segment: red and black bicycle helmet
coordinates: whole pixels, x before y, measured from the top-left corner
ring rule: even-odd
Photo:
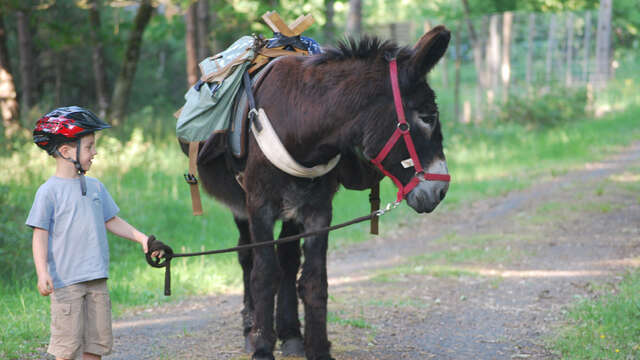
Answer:
[[[48,113],[37,121],[33,134],[33,142],[46,151],[51,155],[55,154],[58,147],[63,144],[76,141],[88,134],[107,128],[111,128],[111,126],[96,116],[93,112],[78,106],[71,106],[58,108]]]

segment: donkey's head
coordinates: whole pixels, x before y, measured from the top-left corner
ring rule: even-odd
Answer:
[[[389,64],[387,72],[386,94],[376,107],[377,111],[373,127],[363,141],[365,155],[399,186],[398,201],[404,197],[412,208],[420,213],[433,211],[445,195],[448,189],[449,176],[442,145],[443,137],[441,131],[438,108],[435,101],[435,94],[426,81],[426,75],[436,64],[446,51],[450,38],[450,32],[443,26],[438,26],[424,35],[412,49],[404,48],[393,54],[387,54]],[[393,90],[394,67],[397,67],[398,90]],[[402,121],[403,111],[406,123]]]

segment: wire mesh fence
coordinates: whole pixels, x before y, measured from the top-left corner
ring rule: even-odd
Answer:
[[[564,88],[588,87],[591,92],[594,86],[604,85],[612,76],[616,64],[612,60],[611,23],[611,6],[604,1],[600,10],[554,13],[505,12],[449,22],[445,24],[452,32],[452,39],[447,53],[430,76],[432,86],[453,89],[456,104],[455,117],[461,121],[481,120],[487,111],[508,100],[510,96],[526,94],[534,95]],[[371,27],[368,31],[382,38],[394,40],[400,44],[412,46],[426,31],[439,22],[431,20],[421,24],[413,22],[382,24]]]

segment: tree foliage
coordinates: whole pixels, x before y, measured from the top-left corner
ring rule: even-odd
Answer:
[[[37,115],[55,106],[77,104],[98,110],[98,101],[92,64],[93,45],[87,4],[88,0],[1,0],[0,15],[4,20],[7,31],[6,42],[19,100],[23,93],[19,71],[21,61],[18,49],[16,11],[28,11],[30,25],[33,32],[33,58],[36,77],[35,86],[36,104],[21,113],[23,126],[29,128]],[[193,0],[163,0],[153,2],[156,12],[144,32],[141,51],[129,99],[128,114],[143,111],[169,124],[173,121],[170,115],[182,104],[186,85],[185,26],[184,13]],[[261,15],[268,10],[277,10],[286,21],[292,21],[300,15],[312,13],[317,23],[305,33],[325,44],[325,37],[341,38],[344,34],[350,0],[209,0],[210,14],[214,15],[209,28],[209,39],[215,39],[220,51],[242,35],[254,33],[269,35],[269,30],[260,20]],[[462,1],[458,0],[436,0],[427,2],[420,0],[363,0],[362,12],[364,32],[381,23],[408,21],[422,22],[430,19],[456,26],[463,17]],[[138,1],[102,0],[100,4],[101,25],[98,33],[103,42],[104,66],[107,86],[112,91],[125,57],[127,39],[133,27]],[[597,9],[599,0],[478,0],[470,2],[470,12],[472,16],[505,11],[549,12]],[[636,0],[615,0],[614,5],[614,34],[619,41],[618,46],[637,49],[640,24],[640,10]],[[326,4],[332,4],[333,10],[330,14],[336,29],[332,32],[322,31],[326,21]]]

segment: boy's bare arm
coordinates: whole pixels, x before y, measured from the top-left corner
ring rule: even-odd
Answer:
[[[118,236],[140,243],[145,253],[148,251],[147,242],[148,236],[141,232],[131,225],[122,219],[117,216],[115,216],[109,220],[105,224],[106,228],[112,233]]]
[[[38,280],[37,285],[39,291],[41,295],[46,296],[50,295],[54,289],[52,280],[47,268],[48,235],[48,231],[40,228],[34,228],[32,243],[33,256]]]

